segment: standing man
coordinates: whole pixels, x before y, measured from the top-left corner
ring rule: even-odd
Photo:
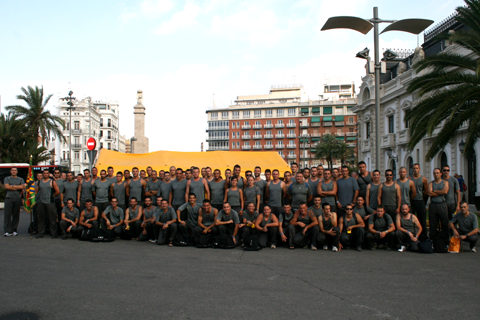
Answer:
[[[478,232],[478,220],[475,214],[469,212],[468,205],[465,201],[462,201],[460,205],[461,211],[455,215],[452,219],[449,224],[450,229],[452,230],[455,237],[459,237],[463,241],[467,241],[470,245],[470,249],[472,252],[476,252],[475,246],[478,241],[479,237]]]
[[[64,191],[64,184],[66,180],[62,179],[61,174],[59,169],[55,169],[54,172],[54,179],[59,189],[60,194],[55,197],[55,205],[58,217],[57,218],[59,223],[61,220],[62,205],[63,201],[61,197],[63,197]]]
[[[161,182],[163,183],[165,179],[165,172],[164,170],[160,170],[158,173],[158,177]]]
[[[226,169],[224,173],[225,173],[225,181],[226,181],[230,178],[232,174],[230,169]],[[222,208],[223,210],[223,207]]]
[[[338,168],[333,168],[332,171],[332,180],[336,182],[338,179],[340,175],[340,173]]]
[[[49,169],[44,169],[42,173],[42,178],[36,185],[36,189],[35,193],[36,197],[37,217],[38,223],[38,233],[36,238],[43,238],[45,231],[45,226],[46,218],[48,218],[50,226],[51,238],[53,239],[57,237],[56,230],[57,232],[57,215],[55,205],[55,203],[51,200],[60,193],[57,185],[55,181],[49,178]]]
[[[98,179],[99,179],[98,173],[98,169],[95,167],[93,167],[92,170],[92,180],[93,182],[97,180]]]
[[[304,181],[308,183],[308,180],[310,176],[310,169],[308,168],[304,168],[303,171]]]
[[[151,202],[155,204],[156,204],[157,194],[159,193],[160,189],[160,185],[161,183],[157,176],[157,171],[152,169],[149,178],[149,180],[146,185],[146,187],[145,196],[149,196],[151,198]]]
[[[265,200],[267,190],[266,190],[268,182],[264,181],[266,180],[261,179],[261,167],[257,166],[256,166],[254,170],[254,182],[255,186],[259,188],[260,192],[260,212],[263,212],[263,208],[265,204],[266,200],[266,198]]]
[[[106,178],[110,185],[111,184],[116,182],[116,176],[114,174],[114,168],[110,166],[107,169],[107,176]]]
[[[212,170],[210,167],[206,167],[205,169],[206,173],[206,177],[207,183],[209,183],[214,179],[213,175]]]
[[[292,183],[295,183],[296,177],[296,175],[298,171],[298,164],[295,162],[293,162],[290,167],[291,169],[291,177]]]
[[[427,238],[427,231],[426,218],[427,214],[424,200],[427,196],[428,188],[428,179],[420,174],[420,167],[418,163],[413,164],[413,176],[410,176],[410,179],[414,184],[416,190],[416,194],[411,201],[411,206],[412,214],[416,215],[422,228],[422,231],[420,237],[420,241],[425,241]]]
[[[401,193],[399,185],[393,180],[393,172],[391,169],[387,169],[385,172],[386,181],[380,185],[377,198],[378,204],[383,206],[386,214],[390,215],[392,221],[396,221],[396,214],[400,214],[401,198]]]
[[[422,232],[422,227],[418,219],[414,215],[410,213],[410,207],[406,204],[402,204],[401,209],[401,214],[396,216],[396,225],[397,231],[395,232],[395,236],[400,247],[399,252],[402,252],[406,250],[408,245],[410,251],[416,252],[420,249],[418,247],[419,241],[419,237]]]
[[[326,168],[323,172],[323,179],[318,183],[317,188],[317,192],[321,198],[321,202],[330,204],[331,208],[335,208],[336,204],[337,188],[337,184],[332,178],[331,170]]]
[[[128,200],[129,200],[134,197],[137,199],[137,204],[141,206],[143,204],[141,200],[145,190],[146,186],[146,181],[139,176],[139,170],[136,166],[132,170],[133,178],[128,181],[126,187],[126,192]]]
[[[337,195],[338,199],[337,203],[337,212],[339,217],[345,216],[345,207],[348,203],[355,207],[356,200],[358,196],[359,192],[359,187],[356,179],[349,176],[349,171],[348,166],[344,165],[341,169],[342,174],[342,178],[337,179],[336,184],[337,182]]]
[[[323,165],[318,165],[317,168],[317,175],[320,180],[323,180],[324,174],[324,169]]]
[[[359,172],[357,179],[358,184],[359,188],[359,196],[364,197],[362,198],[366,199],[367,187],[371,182],[372,184],[372,177],[369,171],[367,171],[367,167],[365,162],[361,160],[358,164]]]
[[[130,171],[127,169],[125,170],[124,171],[124,179],[127,183],[131,178]]]
[[[25,182],[22,178],[17,176],[19,170],[14,166],[10,171],[10,175],[4,179],[4,184],[6,191],[4,206],[4,237],[14,236],[18,236],[17,229],[19,222],[20,214],[20,210],[22,205],[21,196],[25,192],[26,186]]]
[[[92,191],[93,191],[93,195],[95,198],[95,206],[98,208],[99,212],[104,212],[105,210],[109,205],[109,191],[110,185],[108,181],[106,179],[106,171],[102,170],[100,174],[100,178],[96,180],[93,184]]]
[[[203,204],[203,200],[205,199],[205,194],[207,197],[207,199],[210,199],[210,192],[207,181],[204,177],[199,177],[200,172],[198,167],[194,167],[193,172],[193,178],[187,182],[185,196],[185,203],[188,203],[190,193],[195,193],[197,203],[200,208]]]
[[[305,180],[311,189],[312,190],[313,198],[318,195],[318,185],[321,180],[317,177],[318,170],[317,172],[317,167],[312,167],[310,171],[310,177],[309,177]],[[313,205],[313,203],[310,203],[309,206]]]
[[[169,168],[170,174],[171,179],[175,179],[176,175],[176,167],[174,166],[172,166]],[[183,169],[182,172],[183,174]]]
[[[406,167],[402,166],[399,171],[399,179],[396,181],[400,188],[401,200],[401,205],[406,204],[410,207],[411,205],[411,199],[415,198],[416,196],[416,189],[414,183],[414,182],[407,178],[407,171]],[[411,192],[411,197],[410,195]]]
[[[112,198],[114,197],[118,200],[117,204],[125,213],[126,209],[126,190],[125,186],[127,181],[123,181],[123,176],[121,171],[118,171],[116,177],[116,181],[110,185],[110,197]]]
[[[442,180],[442,173],[438,167],[433,170],[434,180],[429,183],[428,194],[431,199],[429,207],[429,215],[430,239],[433,241],[439,237],[443,238],[446,243],[449,237],[448,226],[448,207],[445,199],[449,189],[449,182]],[[438,228],[439,221],[441,225],[441,232]]]
[[[303,176],[301,172],[296,172],[296,178],[295,182],[288,187],[288,193],[291,199],[292,207],[295,212],[299,208],[301,203],[307,203],[311,201],[313,197],[312,192],[309,186],[303,180]]]
[[[217,212],[223,209],[223,203],[225,191],[225,182],[221,177],[221,173],[219,169],[215,169],[214,172],[213,176],[213,180],[209,182],[209,187],[211,195],[210,204],[212,206],[216,209],[217,209]],[[205,205],[205,201],[203,204]]]
[[[461,201],[467,201],[466,194],[466,186],[465,181],[462,175],[458,175],[458,178],[457,178],[459,185],[460,189]]]
[[[231,177],[226,180],[226,188],[231,186],[230,185],[231,178],[236,177],[238,180],[237,186],[238,188],[243,190],[244,186],[248,185],[247,184],[246,179],[240,176],[241,170],[240,164],[239,166],[237,163],[234,167],[233,173]]]
[[[273,214],[279,217],[283,211],[282,208],[282,192],[286,195],[287,187],[285,183],[279,179],[279,170],[274,169],[272,173],[273,178],[274,179],[267,183],[266,188],[266,196],[269,200],[269,205]]]
[[[92,180],[89,169],[85,169],[84,172],[84,179],[83,179],[81,184],[79,184],[78,193],[81,195],[78,197],[79,201],[79,205],[78,205],[80,214],[86,207],[86,201],[89,200],[94,200],[92,188]]]
[[[62,209],[66,206],[68,198],[69,199],[73,199],[74,201],[74,205],[75,207],[78,203],[80,198],[80,193],[78,189],[79,188],[79,184],[75,178],[74,180],[74,176],[73,172],[68,172],[67,175],[67,181],[65,181],[64,186],[64,194],[61,194],[62,205],[61,203]]]
[[[460,212],[460,203],[461,201],[460,186],[457,179],[451,176],[450,175],[450,167],[447,165],[442,168],[442,179],[447,182],[448,182],[449,186],[449,190],[445,198],[448,209],[448,218],[450,222],[455,212]]]
[[[164,180],[160,187],[160,191],[158,195],[157,193],[157,197],[161,197],[169,202],[170,207],[171,206],[172,196],[172,183],[171,179],[170,174],[169,172],[165,172],[164,175]]]
[[[381,175],[379,170],[374,170],[372,176],[373,176],[372,181],[367,187],[367,191],[365,201],[366,201],[366,205],[374,210],[376,210],[376,209],[378,205],[378,190],[381,184],[380,177]]]
[[[179,169],[176,169],[176,178],[171,184],[171,205],[175,211],[182,205],[185,203],[185,195],[187,187],[187,182],[185,178],[183,178],[183,171],[181,168],[177,168]],[[164,195],[164,199],[166,199],[165,197]]]

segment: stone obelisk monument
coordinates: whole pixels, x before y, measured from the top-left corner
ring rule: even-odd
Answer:
[[[132,153],[138,154],[141,153],[149,153],[149,139],[145,135],[145,108],[143,104],[143,91],[138,89],[137,94],[137,103],[134,107],[135,126],[135,130],[134,137],[132,140]]]

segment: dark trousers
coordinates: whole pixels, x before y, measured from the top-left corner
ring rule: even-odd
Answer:
[[[448,223],[449,222],[448,217],[448,208],[446,203],[437,203],[431,202],[429,208],[429,217],[430,235],[430,239],[434,240],[439,236],[447,242],[449,238]],[[440,221],[440,230],[438,225]]]
[[[159,245],[163,245],[167,243],[167,241],[170,242],[168,243],[173,242],[177,232],[177,225],[178,224],[174,223],[170,225],[165,229],[163,229],[163,227],[156,225],[154,226],[155,236],[157,240],[157,244]]]
[[[192,225],[189,221],[186,221],[184,225],[180,223],[176,223],[178,224],[177,232],[179,232],[184,235],[184,239],[188,239],[193,238],[194,242],[196,243],[198,242],[198,238],[194,230],[196,226]]]
[[[262,248],[267,247],[268,243],[269,244],[277,246],[277,241],[278,227],[268,227],[266,232],[260,231],[256,229],[254,229],[254,234],[257,234],[258,236],[259,243]]]
[[[124,204],[118,204],[118,207],[123,208],[121,209],[125,212],[127,208],[128,207]],[[99,214],[101,214],[100,211]]]
[[[10,233],[17,232],[17,229],[19,222],[21,203],[21,199],[5,199],[4,208],[4,232],[6,233]]]
[[[59,224],[62,235],[63,236],[67,236],[68,231],[67,230],[72,224],[69,222],[65,220],[61,220]],[[79,230],[77,225],[76,227],[72,227],[70,231],[70,232],[72,235],[73,236],[78,234]]]
[[[333,231],[335,231],[335,235],[333,237],[332,235],[321,232],[318,233],[316,239],[316,244],[320,247],[322,247],[326,245],[330,247],[334,246],[338,248],[338,244],[340,236],[340,231],[338,227],[332,227]]]
[[[294,240],[293,238],[294,245],[295,245],[303,247],[307,246],[311,242],[315,247],[316,245],[316,240],[317,234],[319,231],[318,226],[314,226],[313,228],[309,228],[303,235],[303,232],[304,228],[299,227],[301,226],[296,226],[295,231]]]
[[[425,241],[427,238],[427,231],[426,218],[427,214],[424,201],[422,200],[412,200],[411,205],[412,210],[412,214],[415,214],[420,223],[422,227],[422,232],[420,235],[420,241]]]
[[[364,241],[365,233],[365,229],[361,227],[357,228],[352,228],[350,235],[345,228],[340,236],[340,242],[344,248],[357,246],[355,247],[362,247]]]
[[[197,239],[201,238],[199,237],[203,235],[204,235],[203,230],[204,230],[202,227],[198,226],[197,225],[194,229],[194,233]],[[218,233],[218,228],[215,226],[210,229],[211,231],[206,234],[211,237],[213,235],[219,234]]]
[[[147,222],[144,228],[141,228],[142,232],[141,230],[138,240],[141,241],[154,240],[155,237],[154,228],[153,224],[151,222]],[[145,234],[143,231],[144,229],[146,232]]]
[[[52,235],[56,235],[57,227],[57,214],[55,206],[55,203],[43,203],[39,202],[41,203],[36,203],[37,209],[38,230],[38,234],[43,235],[45,234],[45,230],[46,218],[48,218],[50,227],[50,231]]]
[[[295,226],[294,226],[290,224],[286,227],[283,227],[283,232],[286,237],[287,237],[286,244],[289,248],[294,247],[294,242],[293,242],[295,234]],[[279,234],[280,239],[281,239],[281,235]]]
[[[419,248],[418,246],[419,242],[419,240],[415,241],[412,241],[409,235],[399,230],[396,230],[395,233],[396,242],[398,245],[407,247],[410,251],[417,252],[418,252]]]
[[[385,205],[385,213],[390,215],[390,218],[391,216],[393,222],[395,223],[396,219],[396,212],[397,206],[391,205]]]
[[[448,216],[448,220],[449,222],[452,218],[456,210],[456,203],[450,203],[452,204],[447,204]]]
[[[380,235],[376,233],[375,234],[368,232],[370,233],[366,234],[365,239],[370,248],[374,248],[376,243],[377,244],[387,244],[390,248],[394,249],[394,237],[393,233],[387,233],[387,234],[384,238],[380,238]]]
[[[107,202],[106,202],[98,203],[98,202],[94,205],[97,207],[99,216],[103,215],[102,214],[110,204]]]
[[[133,238],[138,238],[143,229],[141,228],[142,221],[138,220],[133,222],[128,223],[129,229],[130,230],[126,230],[125,228],[125,233],[129,235]]]
[[[61,202],[60,198],[55,198],[55,206],[57,214],[57,222],[59,227],[59,224],[62,219],[61,220],[61,215],[62,211]],[[76,203],[73,205],[76,206]],[[65,206],[66,208],[66,203]]]
[[[97,232],[98,232],[99,228],[99,222],[97,221],[89,221],[89,225],[90,223],[92,226],[91,228]],[[81,225],[78,225],[78,232],[81,236],[81,234],[84,230],[88,229],[90,229],[86,227]]]
[[[233,224],[221,225],[218,226],[218,231],[221,236],[223,236],[232,237],[235,229],[235,224],[231,223]],[[238,234],[235,236],[236,244],[237,246],[240,238]]]
[[[280,215],[284,212],[283,207],[270,207],[271,209],[271,213],[278,217],[280,217]]]
[[[223,203],[221,204],[212,204],[212,207],[217,209],[219,211],[223,209]]]
[[[470,236],[466,236],[468,237],[462,240],[463,241],[468,242],[470,245],[470,249],[474,248],[477,243],[479,239],[479,237],[478,233],[475,234]],[[459,235],[465,235],[468,233],[464,232],[463,232],[457,229]]]

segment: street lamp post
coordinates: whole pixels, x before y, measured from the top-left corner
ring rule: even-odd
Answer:
[[[321,31],[333,29],[351,29],[366,34],[374,27],[374,50],[375,82],[375,132],[376,136],[375,143],[375,162],[377,169],[380,169],[379,165],[380,163],[380,96],[379,92],[380,80],[380,75],[381,65],[379,55],[379,23],[391,23],[380,33],[384,33],[390,31],[401,31],[416,34],[420,33],[433,23],[433,20],[423,19],[382,20],[378,17],[378,7],[373,7],[373,18],[368,20],[358,17],[344,16],[332,17],[328,19],[322,28]],[[368,51],[362,58],[368,59]]]
[[[69,107],[66,108],[67,111],[69,111],[69,155],[69,170],[72,171],[71,161],[72,157],[71,150],[72,150],[71,145],[72,123],[71,121],[72,119],[72,111],[75,110],[75,107],[73,107],[73,102],[71,102],[77,98],[72,97],[73,93],[71,90],[68,94],[68,95],[69,96],[64,98],[68,101],[67,104]]]

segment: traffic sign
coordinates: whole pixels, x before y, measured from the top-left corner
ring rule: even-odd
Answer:
[[[94,150],[96,146],[96,140],[94,138],[90,137],[87,141],[87,146],[88,150]]]

